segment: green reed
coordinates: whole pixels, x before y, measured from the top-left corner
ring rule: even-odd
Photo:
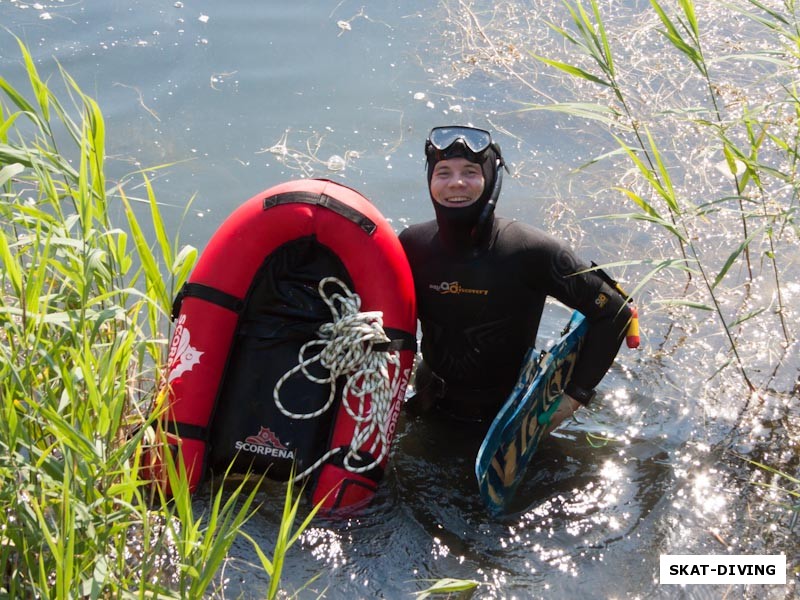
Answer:
[[[725,125],[722,113],[704,52],[699,25],[693,0],[677,0],[679,12],[673,17],[655,0],[650,0],[651,5],[657,14],[664,27],[661,32],[664,36],[679,53],[689,60],[700,74],[704,81],[720,133],[724,133]],[[738,200],[742,230],[743,239],[749,239],[747,220],[739,177],[729,144],[724,143],[723,147],[735,184],[736,192],[735,196]],[[753,274],[748,243],[743,248],[750,280],[754,279]]]
[[[216,576],[243,524],[253,514],[258,487],[219,489],[206,506],[190,498],[181,464],[167,463],[172,499],[155,494],[140,475],[142,439],[157,416],[149,414],[162,382],[171,300],[193,267],[198,251],[169,238],[153,188],[142,172],[110,187],[106,177],[105,123],[99,106],[59,67],[69,104],[62,104],[49,82],[42,79],[25,45],[19,43],[32,94],[30,99],[0,76],[0,418],[0,596],[15,598],[201,597],[214,590]],[[143,180],[146,198],[133,200],[125,191],[134,179]],[[115,224],[112,217],[121,210],[125,223]],[[144,232],[145,224],[156,240],[149,242]],[[138,211],[143,208],[149,218],[141,222]]]
[[[280,590],[278,585],[284,565],[287,552],[298,539],[301,534],[308,526],[320,508],[321,503],[309,512],[296,529],[294,526],[300,505],[300,497],[293,498],[293,492],[294,470],[292,470],[289,480],[283,510],[283,516],[275,543],[272,560],[267,556],[253,537],[243,532],[242,534],[252,545],[264,570],[270,576],[270,584],[266,597],[270,600],[276,598]],[[314,579],[305,584],[310,584]]]
[[[767,483],[763,482],[754,482],[754,485],[774,491],[778,492],[782,495],[786,495],[791,497],[791,504],[783,506],[800,514],[800,479],[773,467],[743,456],[735,455],[739,459],[752,465],[758,468],[763,472],[772,477],[772,481]]]
[[[425,589],[414,593],[417,600],[423,600],[431,596],[444,595],[449,598],[453,594],[458,594],[458,598],[468,593],[470,594],[480,585],[479,581],[450,578],[445,578],[437,580],[423,580],[423,582],[432,584]]]
[[[775,213],[767,205],[769,193],[762,181],[762,176],[769,175],[785,180],[796,172],[797,146],[797,135],[788,138],[792,147],[787,146],[787,140],[771,131],[775,124],[759,118],[759,108],[752,112],[746,104],[739,119],[725,119],[724,110],[717,101],[718,93],[702,48],[700,29],[692,0],[678,0],[680,13],[673,17],[655,0],[649,0],[664,26],[663,34],[677,50],[691,62],[703,78],[714,112],[715,122],[700,121],[716,133],[734,183],[734,197],[738,203],[743,239],[752,240],[747,219],[755,217],[745,204],[754,200],[748,196],[748,186],[755,187],[755,196],[760,202],[760,215],[765,225],[759,234],[766,239],[769,247],[765,254],[770,262],[776,286],[778,312],[785,341],[790,343],[790,333],[785,317],[780,271],[778,263],[775,230],[788,215],[787,211]],[[794,21],[756,1],[751,0],[751,4],[758,9],[760,13],[742,12],[749,18],[765,26],[771,31],[786,40],[786,56],[777,63],[783,68],[795,70],[789,59],[798,57],[800,42],[796,18],[796,6],[794,0],[785,1],[785,8]],[[790,159],[789,167],[784,173],[758,161],[759,151],[769,139]],[[754,280],[749,241],[740,250],[745,259],[750,281]],[[787,89],[790,109],[796,114],[800,108],[797,103],[797,94]],[[743,145],[738,144],[729,133],[738,128],[746,133]],[[758,60],[775,60],[774,55],[761,55]],[[796,182],[794,198],[796,201]]]
[[[616,187],[636,208],[638,212],[612,216],[649,222],[665,233],[679,245],[682,258],[659,261],[645,279],[649,279],[662,269],[677,269],[699,277],[708,302],[688,301],[682,298],[664,299],[667,304],[682,304],[714,313],[728,342],[732,360],[750,391],[757,390],[740,352],[736,329],[751,319],[772,311],[778,316],[786,345],[796,336],[786,320],[780,257],[796,238],[798,201],[797,152],[800,133],[797,126],[798,96],[792,84],[783,84],[783,96],[762,106],[751,106],[746,102],[736,111],[719,102],[722,84],[715,79],[714,66],[719,70],[722,59],[709,60],[703,44],[702,28],[692,0],[676,0],[671,10],[656,0],[649,1],[662,28],[658,29],[673,51],[699,74],[709,101],[708,108],[665,106],[656,112],[646,110],[634,100],[635,92],[625,83],[614,55],[614,49],[598,0],[564,1],[571,27],[549,24],[578,54],[575,63],[535,55],[535,59],[599,90],[611,91],[594,104],[582,102],[579,109],[569,102],[549,107],[582,118],[591,118],[608,129],[639,176],[634,185]],[[733,184],[730,192],[695,203],[672,182],[681,165],[658,148],[663,141],[653,130],[663,127],[668,115],[708,134],[710,142],[724,157]],[[750,0],[752,10],[738,9],[742,14],[767,28],[781,43],[782,52],[743,52],[723,60],[746,60],[775,66],[774,81],[796,80],[800,28],[794,0],[784,0],[784,11],[770,10],[758,1]],[[744,261],[747,271],[746,289],[750,292],[755,280],[751,248],[758,248],[764,261],[769,263],[775,288],[777,308],[762,306],[744,314],[729,315],[723,307],[723,285],[740,259]],[[741,237],[730,246],[722,264],[714,266],[711,257],[697,244],[698,232],[714,224],[715,219],[729,213],[726,203],[736,201],[735,212],[741,225]]]

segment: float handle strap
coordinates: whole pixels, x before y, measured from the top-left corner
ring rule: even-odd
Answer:
[[[365,215],[341,201],[325,194],[318,194],[310,192],[296,191],[298,192],[289,192],[267,197],[263,201],[263,209],[266,210],[275,206],[286,204],[297,203],[309,204],[324,207],[329,209],[357,225],[370,236],[376,231],[377,225]]]
[[[195,297],[220,306],[238,314],[244,308],[244,302],[239,298],[215,288],[203,284],[186,282],[176,296],[172,309],[171,317],[173,321],[178,317],[184,298],[188,296]]]

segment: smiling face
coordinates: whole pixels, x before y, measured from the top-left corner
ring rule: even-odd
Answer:
[[[430,183],[430,192],[433,199],[439,204],[446,207],[466,207],[475,203],[480,197],[484,189],[485,182],[482,170],[479,164],[471,162],[464,158],[454,158],[438,161],[433,170]]]

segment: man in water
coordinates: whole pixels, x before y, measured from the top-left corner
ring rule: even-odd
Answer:
[[[549,432],[594,397],[594,389],[613,362],[632,314],[625,299],[602,277],[578,259],[563,242],[534,227],[493,215],[500,191],[504,164],[500,149],[487,131],[465,126],[434,127],[425,143],[428,184],[436,219],[409,227],[399,235],[414,276],[422,334],[421,348],[423,359],[416,370],[416,396],[408,401],[408,409],[412,414],[432,410],[458,420],[491,422],[514,387],[527,350],[534,343],[547,295],[586,315],[589,329],[571,380],[554,413],[541,425]]]

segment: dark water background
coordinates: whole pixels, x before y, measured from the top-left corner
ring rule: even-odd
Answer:
[[[559,10],[550,3],[426,2],[420,0],[255,2],[232,1],[30,2],[0,0],[0,22],[29,46],[40,70],[58,80],[54,58],[98,101],[106,117],[110,180],[127,181],[130,196],[138,195],[134,171],[147,167],[171,231],[201,249],[221,221],[242,201],[275,184],[296,177],[330,177],[360,190],[397,228],[432,216],[424,180],[422,142],[430,126],[467,121],[494,129],[511,167],[498,212],[536,224],[568,238],[586,258],[602,263],[668,255],[675,249],[651,230],[620,221],[585,219],[630,210],[609,189],[617,176],[598,166],[576,169],[613,148],[613,139],[590,123],[548,111],[520,112],[523,103],[568,98],[574,86],[529,66],[524,53],[559,53],[562,45],[543,23]],[[797,577],[784,587],[659,586],[659,554],[785,554],[795,569],[800,559],[790,483],[752,466],[742,456],[798,476],[797,350],[798,251],[785,260],[785,300],[794,337],[787,349],[768,323],[741,346],[766,393],[751,399],[734,369],[715,373],[725,358],[726,343],[712,315],[659,305],[657,300],[680,293],[681,278],[657,277],[639,293],[643,328],[642,349],[624,350],[600,387],[596,405],[544,443],[518,493],[520,500],[510,515],[494,520],[485,515],[473,483],[475,432],[435,423],[402,421],[387,478],[374,505],[361,517],[344,523],[316,521],[289,555],[282,582],[290,593],[320,575],[299,597],[406,598],[427,585],[422,580],[456,576],[482,582],[474,598],[647,598],[794,597]],[[239,541],[220,575],[217,598],[262,598],[268,584],[247,541]],[[631,31],[625,58],[655,54],[653,27],[640,21],[644,3],[614,3],[614,24]],[[686,189],[715,188],[720,157],[705,153],[702,144],[675,136],[672,153],[696,155],[697,172],[684,175]],[[246,530],[269,551],[280,519],[282,488],[276,483]],[[21,87],[24,72],[14,39],[0,34],[0,67],[5,78]],[[759,32],[734,20],[712,23],[718,43],[759,42]],[[553,305],[543,321],[539,345],[554,337],[569,313]],[[662,86],[676,85],[665,71],[638,89],[643,97]],[[709,235],[702,246],[726,256],[724,236]],[[614,274],[635,283],[646,269],[620,266]],[[735,291],[726,297],[727,307],[745,301]]]

